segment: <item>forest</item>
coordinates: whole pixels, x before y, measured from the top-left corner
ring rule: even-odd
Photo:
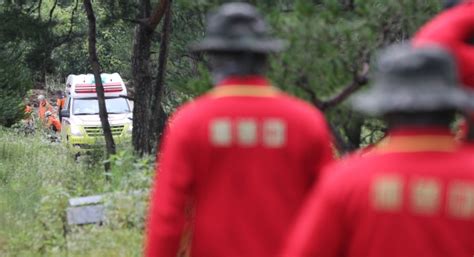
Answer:
[[[188,46],[204,37],[207,13],[226,1],[222,0],[53,0],[0,0],[0,256],[141,256],[145,210],[147,205],[147,197],[131,194],[112,194],[118,192],[131,192],[149,188],[153,174],[155,158],[162,133],[168,118],[178,107],[212,88],[212,81],[208,69],[208,61],[205,55],[191,53]],[[257,7],[271,26],[271,35],[286,40],[287,50],[271,56],[268,76],[274,85],[288,93],[305,100],[323,112],[328,120],[338,154],[343,155],[378,141],[386,132],[386,125],[379,119],[364,116],[352,110],[345,102],[355,91],[362,90],[370,84],[372,59],[377,50],[390,44],[408,40],[419,27],[441,10],[443,1],[437,0],[248,0]],[[23,122],[25,103],[37,107],[38,93],[54,100],[54,93],[65,88],[67,75],[92,73],[95,68],[106,73],[119,73],[126,83],[129,98],[134,101],[132,137],[130,141],[119,145],[111,152],[99,149],[78,160],[65,145],[51,140],[50,132],[37,127],[32,134]],[[107,219],[102,226],[68,227],[65,221],[65,212],[70,198],[106,193],[113,196],[106,198]],[[95,27],[95,50],[99,67],[90,60],[91,24]],[[109,172],[104,174],[103,164]]]

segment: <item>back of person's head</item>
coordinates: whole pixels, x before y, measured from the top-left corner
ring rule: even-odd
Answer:
[[[267,56],[271,53],[282,51],[284,47],[283,41],[269,37],[268,25],[255,7],[247,3],[237,2],[224,4],[208,15],[206,34],[205,38],[201,41],[191,45],[191,50],[196,53],[208,53],[210,68],[216,82],[223,78],[231,76],[261,75],[266,71]]]
[[[267,54],[248,52],[210,52],[208,55],[210,69],[214,77],[214,79],[218,81],[226,77],[231,76],[240,76],[257,75],[261,75],[265,74],[267,67]]]
[[[455,116],[455,112],[474,108],[474,98],[472,94],[460,86],[457,69],[453,58],[446,50],[435,46],[415,48],[408,44],[397,44],[389,47],[380,52],[375,63],[373,86],[369,91],[357,94],[353,99],[354,107],[363,112],[377,116],[385,117],[391,127],[404,125],[411,126],[449,126]]]
[[[442,110],[440,111],[418,112],[400,112],[388,113],[383,116],[384,120],[386,121],[389,128],[391,129],[399,127],[419,127],[421,126],[448,127],[452,124],[455,119],[456,115],[456,110]]]
[[[443,9],[449,9],[463,2],[463,0],[444,0],[443,3]]]

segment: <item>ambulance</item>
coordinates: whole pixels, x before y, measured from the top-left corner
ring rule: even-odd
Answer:
[[[93,74],[82,74],[80,75],[69,75],[66,80],[66,100],[64,109],[60,113],[62,128],[61,135],[62,141],[72,148],[78,150],[91,148],[95,145],[104,143],[103,131],[99,115],[99,108],[94,76]],[[118,73],[109,74],[102,73],[101,78],[104,89],[105,99],[108,117],[115,143],[118,144],[130,140],[132,133],[132,106],[127,96],[127,90],[123,81]]]

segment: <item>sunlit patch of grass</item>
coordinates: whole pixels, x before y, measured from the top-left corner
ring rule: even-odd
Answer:
[[[98,256],[105,257],[125,257],[142,256],[142,251],[143,239],[142,230],[136,229],[114,229],[89,226],[91,227],[84,228],[74,232],[71,237],[68,238],[68,256],[73,257],[94,257]]]

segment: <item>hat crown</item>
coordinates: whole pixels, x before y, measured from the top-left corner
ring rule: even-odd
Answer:
[[[420,48],[414,48],[408,44],[398,44],[381,51],[375,63],[375,69],[373,85],[370,90],[358,93],[352,97],[352,105],[358,110],[369,114],[376,115],[398,112],[425,112],[429,111],[474,109],[474,95],[460,87],[455,61],[448,51],[440,47],[432,46]]]
[[[207,35],[210,37],[223,37],[232,39],[250,37],[262,38],[267,36],[267,26],[263,18],[253,5],[245,3],[228,3],[221,6],[216,12],[209,14],[208,20]]]
[[[283,50],[285,43],[281,40],[269,36],[269,28],[262,15],[258,12],[256,8],[250,4],[238,2],[224,4],[209,15],[207,21],[206,35],[202,41],[191,44],[191,50],[195,52],[207,52],[211,51],[218,52],[224,52],[228,51],[235,52],[250,52],[266,54]]]
[[[393,87],[394,90],[406,87],[415,87],[426,86],[429,82],[434,87],[438,86],[447,87],[454,87],[459,83],[458,80],[455,63],[452,57],[446,50],[437,47],[415,48],[405,45],[397,45],[390,47],[381,53],[377,62],[377,68],[375,74],[375,87]]]

